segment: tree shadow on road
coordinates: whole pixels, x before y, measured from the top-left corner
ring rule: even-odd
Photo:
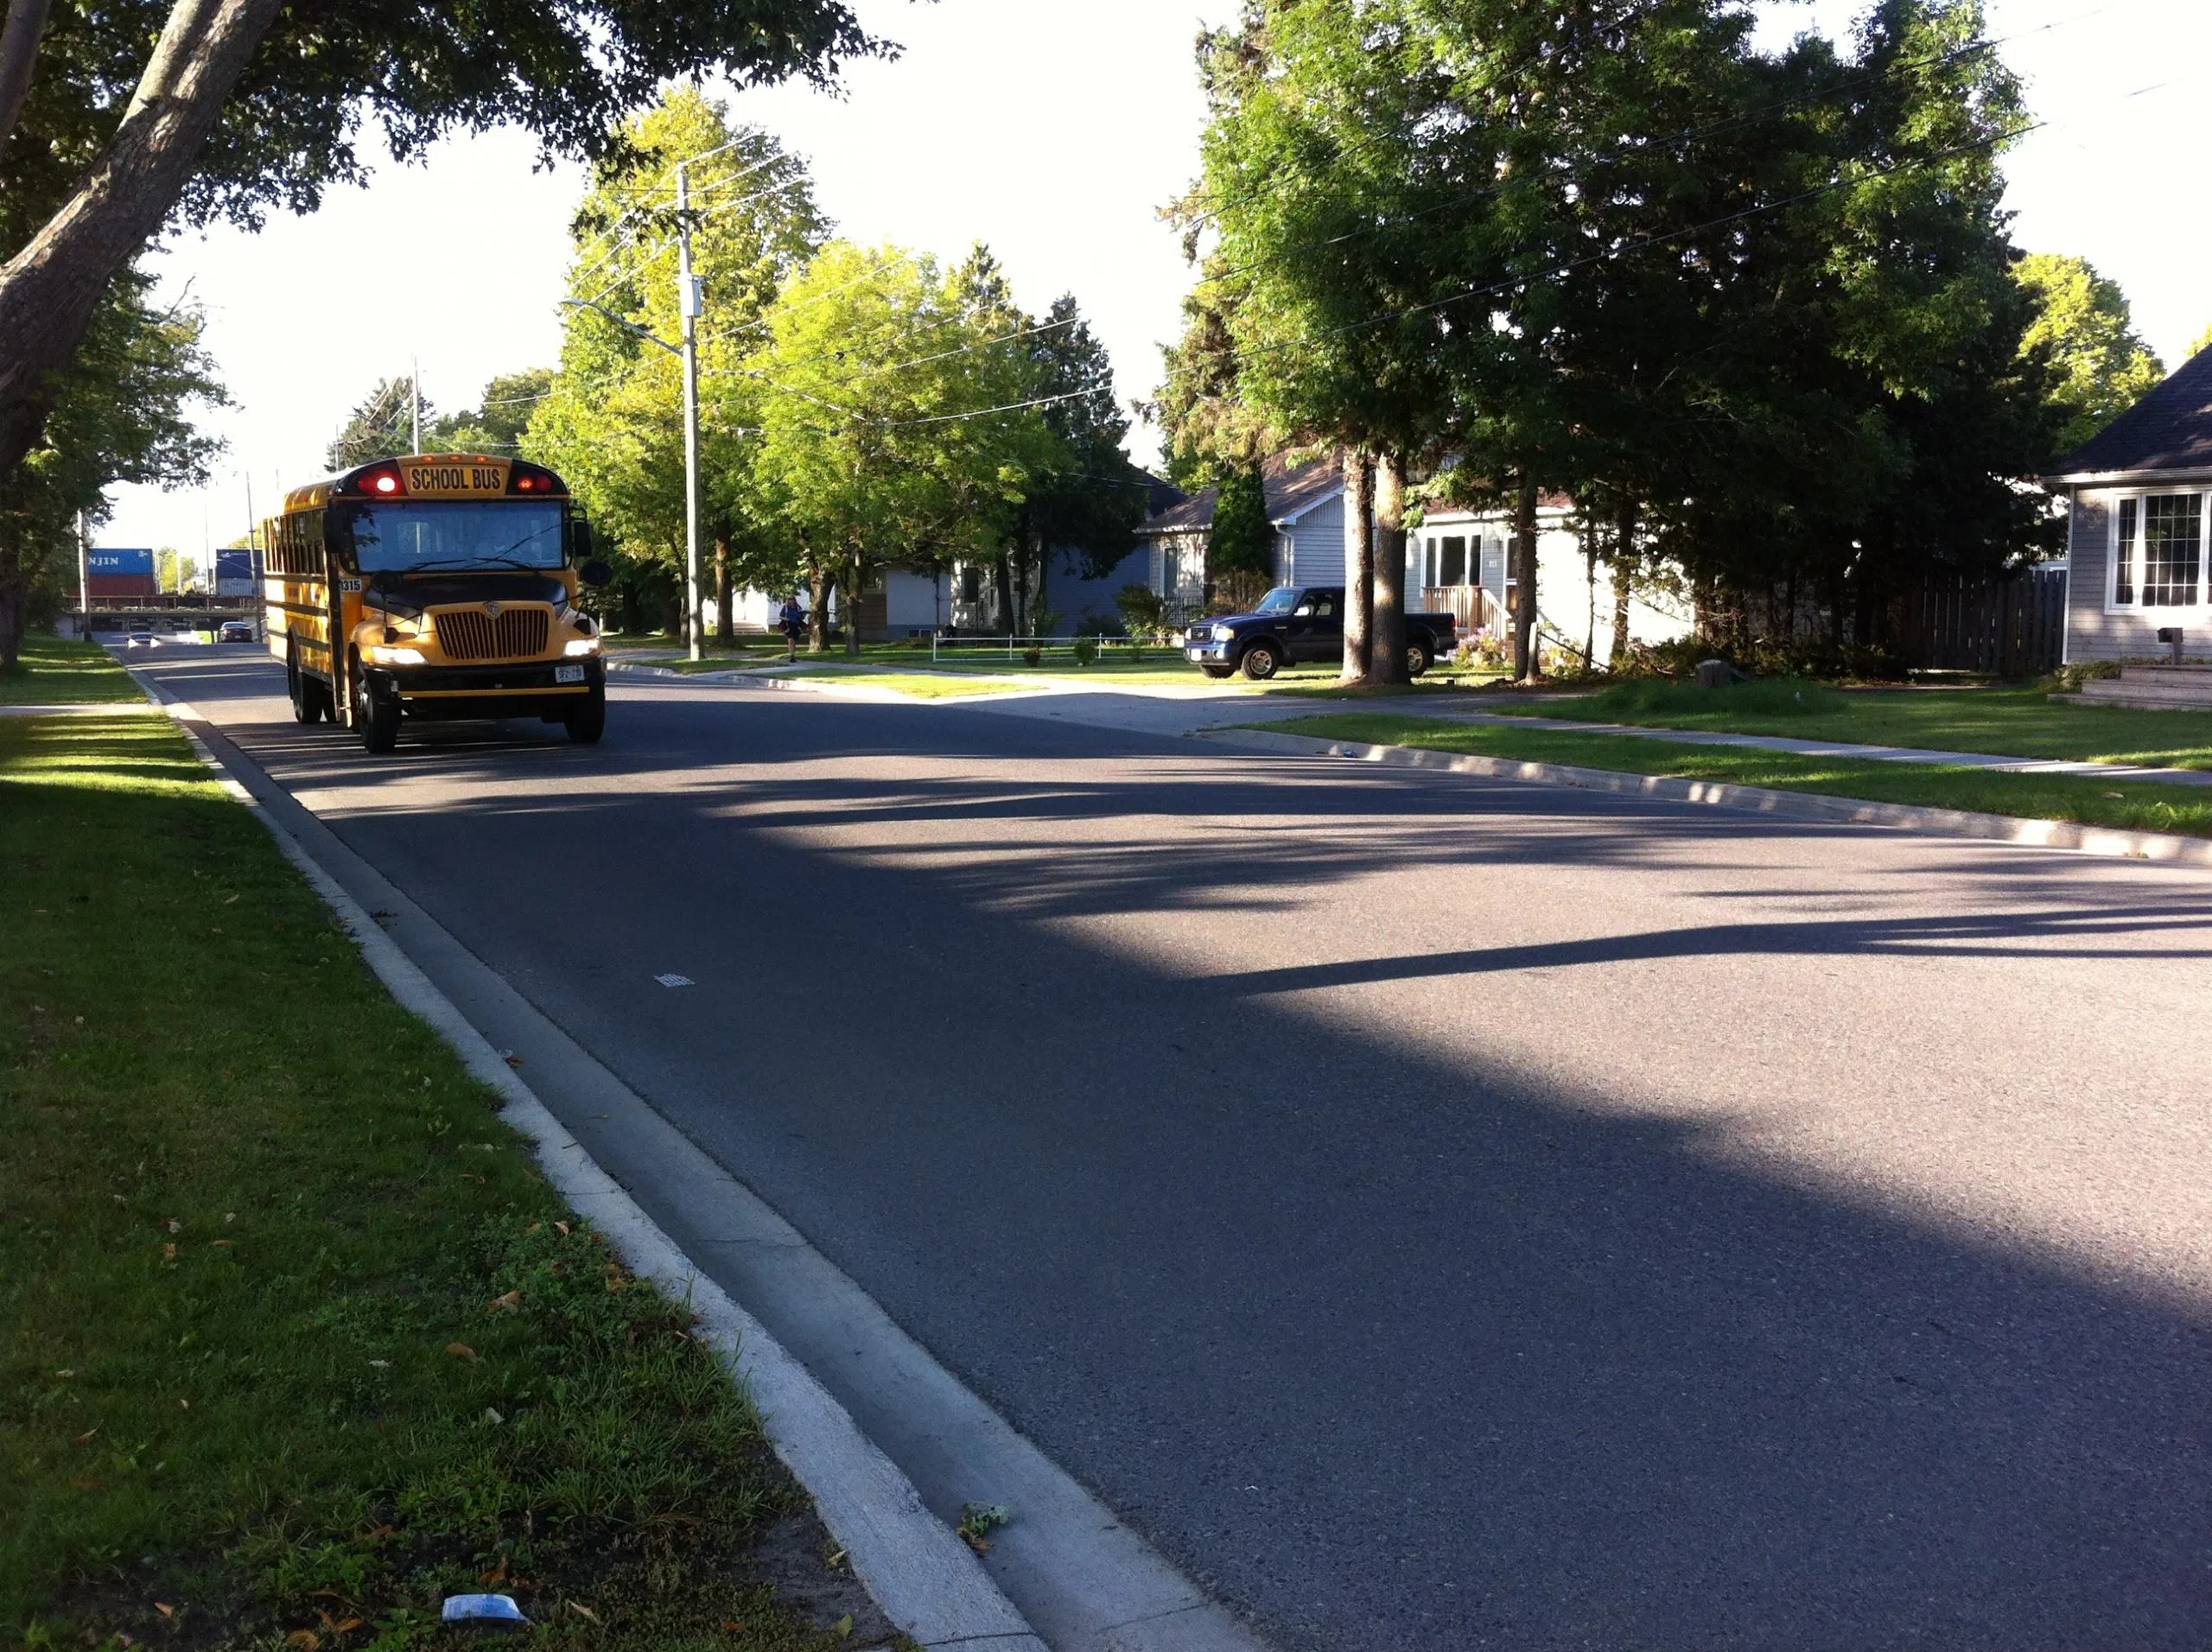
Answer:
[[[928,753],[846,708],[745,723],[725,769],[700,771],[680,729],[589,753],[451,752],[442,801],[417,808],[374,766],[274,730],[257,748],[297,782],[382,791],[336,823],[350,842],[782,1211],[943,1360],[1182,1565],[1292,1648],[2195,1648],[2212,1640],[2212,1368],[2202,1306],[2166,1282],[2125,1284],[1724,1158],[1698,1124],[1622,1114],[1602,1097],[1319,1020],[1283,994],[1415,978],[1446,994],[1501,970],[1725,955],[2166,956],[2195,969],[2212,943],[2212,883],[1982,845],[1929,846],[1882,892],[1910,909],[1872,912],[1825,856],[1775,857],[1772,846],[1868,842],[1861,829],[1223,753],[998,719],[985,731],[935,715]],[[1060,920],[1124,913],[1265,914],[1354,877],[1444,865],[1735,873],[1803,882],[1806,917],[1314,964],[1274,956],[1223,976],[1102,948]],[[671,967],[702,983],[690,996],[649,982]]]

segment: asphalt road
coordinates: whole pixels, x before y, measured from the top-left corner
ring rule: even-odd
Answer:
[[[1360,766],[1251,756],[1039,715],[1046,705],[884,707],[812,696],[679,687],[619,689],[605,746],[577,750],[532,728],[449,729],[372,760],[340,734],[284,723],[276,671],[245,651],[205,651],[156,667],[376,866],[782,1212],[950,1368],[1184,1567],[1287,1648],[2200,1648],[2212,1642],[2212,1454],[2207,1451],[2212,1237],[2212,880],[2202,873]]]

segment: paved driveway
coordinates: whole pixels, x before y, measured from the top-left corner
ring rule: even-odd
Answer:
[[[622,689],[601,748],[454,729],[376,761],[335,734],[283,724],[272,670],[239,653],[156,668],[433,914],[792,1220],[946,1363],[1173,1558],[1287,1648],[2185,1648],[2212,1643],[2212,1499],[2206,1296],[2212,1285],[2212,877],[2188,871],[1402,771],[1249,756],[998,707],[884,707],[761,690]]]

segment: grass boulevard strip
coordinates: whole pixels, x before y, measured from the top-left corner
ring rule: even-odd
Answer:
[[[0,718],[0,1621],[27,1646],[246,1646],[327,1652],[459,1644],[435,1620],[443,1595],[484,1589],[514,1593],[549,1646],[796,1649],[886,1644],[891,1635],[767,1446],[758,1420],[681,1309],[628,1274],[544,1184],[486,1090],[367,973],[356,948],[248,810],[215,783],[168,720],[138,711]],[[69,659],[80,700],[137,696],[121,671]],[[47,661],[35,660],[28,703],[60,703]]]
[[[1389,712],[1356,712],[1257,725],[1274,734],[1435,751],[1820,794],[1827,796],[2156,832],[2212,837],[2212,788],[2107,780],[2101,778],[2013,773],[1953,766],[1907,765],[1875,759],[1804,756],[1748,748],[1691,745],[1640,736],[1550,729],[1533,718],[1529,728],[1472,725]],[[1558,715],[1589,715],[1589,710],[1561,707]]]

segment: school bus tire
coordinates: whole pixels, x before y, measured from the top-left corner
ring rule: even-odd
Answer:
[[[299,664],[297,645],[296,642],[288,646],[286,666],[288,689],[296,723],[310,726],[322,719],[328,698],[327,689],[305,671]]]
[[[379,694],[367,675],[360,670],[357,658],[352,673],[353,683],[353,722],[365,751],[372,755],[390,754],[397,747],[402,715],[401,703],[396,690]]]
[[[596,744],[603,735],[606,720],[606,700],[604,685],[593,688],[575,710],[567,713],[562,720],[569,738],[573,744]]]

